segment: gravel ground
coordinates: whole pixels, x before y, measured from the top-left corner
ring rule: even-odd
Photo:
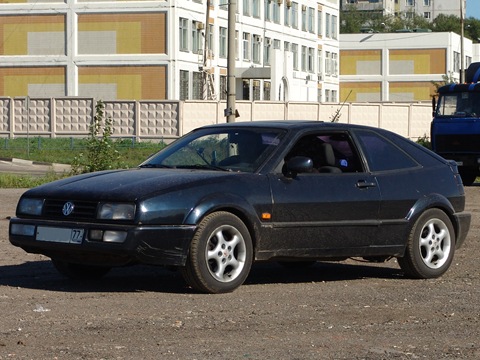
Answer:
[[[0,359],[480,359],[480,268],[475,256],[480,253],[479,235],[480,219],[480,185],[467,188],[467,207],[473,214],[471,231],[463,248],[457,251],[451,268],[442,278],[431,280],[412,280],[404,278],[394,259],[380,265],[351,260],[340,263],[319,263],[308,269],[292,271],[273,263],[255,265],[246,283],[233,293],[217,295],[198,294],[187,288],[179,274],[162,268],[139,266],[115,269],[100,281],[87,283],[72,282],[61,277],[46,257],[28,254],[8,242],[8,216],[12,216],[22,190],[0,189]]]

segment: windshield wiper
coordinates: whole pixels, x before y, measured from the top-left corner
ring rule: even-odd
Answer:
[[[229,172],[233,171],[231,169],[218,166],[209,164],[197,164],[195,165],[181,165],[176,167],[176,168],[189,169],[201,169],[214,170],[221,171]]]
[[[160,164],[156,164],[148,163],[138,166],[141,168],[174,168],[171,166]]]

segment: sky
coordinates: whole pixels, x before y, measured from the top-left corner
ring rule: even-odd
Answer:
[[[473,17],[479,20],[480,20],[480,0],[467,0],[466,11],[466,17]]]

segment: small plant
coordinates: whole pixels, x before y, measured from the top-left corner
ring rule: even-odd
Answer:
[[[429,149],[431,149],[431,142],[429,137],[425,134],[423,136],[418,138],[416,142],[421,145]]]
[[[114,121],[110,118],[105,118],[104,108],[104,104],[101,100],[96,103],[95,110],[95,115],[89,129],[89,137],[87,141],[85,153],[81,153],[73,159],[72,166],[72,173],[77,174],[112,169],[121,167],[119,160],[120,156],[111,138],[114,130],[112,125]]]

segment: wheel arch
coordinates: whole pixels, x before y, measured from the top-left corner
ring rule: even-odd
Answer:
[[[260,222],[252,205],[248,203],[245,199],[237,195],[231,194],[213,194],[200,200],[189,212],[186,216],[184,223],[197,225],[207,216],[212,213],[220,211],[228,212],[238,217],[245,225],[249,231],[252,242],[253,249],[255,255],[257,241],[258,231],[260,228]]]
[[[408,228],[408,233],[410,232],[416,221],[420,216],[424,212],[429,209],[436,208],[442,211],[447,215],[451,222],[453,226],[455,233],[456,239],[459,231],[459,225],[454,215],[455,212],[454,208],[448,199],[444,196],[437,193],[422,197],[411,207],[406,217],[410,224]]]

